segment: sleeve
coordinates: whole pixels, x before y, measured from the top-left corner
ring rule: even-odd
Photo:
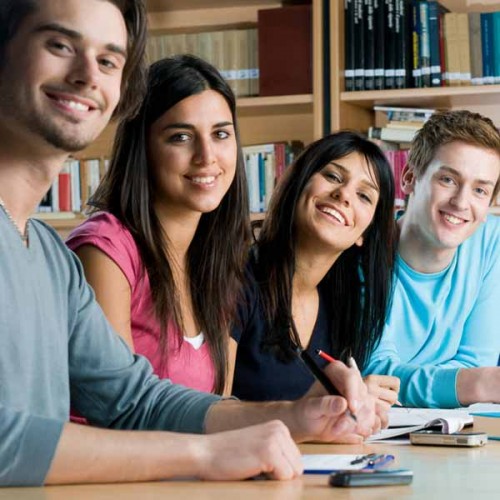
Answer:
[[[28,414],[8,408],[0,404],[0,486],[41,486],[49,469],[63,428],[64,422]]]
[[[72,256],[75,266],[73,275],[72,292],[73,302],[70,306],[69,366],[72,407],[92,423],[102,427],[121,429],[151,429],[193,433],[204,433],[205,415],[212,404],[220,400],[218,396],[199,392],[173,384],[167,379],[159,380],[146,358],[132,354],[125,343],[112,329],[94,298],[93,292],[84,279],[81,266],[77,258]]]
[[[459,347],[454,357],[440,364],[422,366],[402,363],[397,350],[395,339],[396,332],[388,326],[379,345],[373,354],[364,374],[376,373],[396,376],[401,379],[400,401],[405,405],[420,407],[460,407],[456,387],[457,374],[460,369],[482,366],[497,366],[500,350],[500,337],[498,333],[500,291],[500,225],[492,224],[494,236],[483,241],[484,250],[482,257],[485,267],[481,280],[479,291],[472,310],[465,322]]]
[[[134,288],[141,271],[141,261],[136,243],[128,230],[113,215],[103,212],[97,214],[86,221],[79,226],[71,233],[66,241],[67,246],[75,252],[79,247],[86,245],[92,245],[108,256],[121,270],[132,288]]]

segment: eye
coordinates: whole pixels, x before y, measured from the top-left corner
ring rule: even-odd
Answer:
[[[73,48],[70,44],[60,40],[56,40],[52,39],[47,42],[47,46],[54,52],[59,53],[71,54],[74,52]]]
[[[184,143],[188,141],[190,139],[190,135],[186,133],[177,133],[172,135],[168,138],[168,142],[173,143]]]
[[[488,191],[481,187],[478,187],[474,189],[475,192],[482,197],[484,197],[489,196],[489,195]]]
[[[226,130],[219,130],[215,132],[215,136],[219,139],[223,140],[229,138],[231,134]]]
[[[440,177],[440,181],[444,184],[448,185],[455,184],[455,180],[452,177],[444,175]]]
[[[119,65],[116,60],[112,59],[114,58],[109,58],[103,57],[98,60],[99,64],[105,68],[110,70],[117,69],[121,69],[122,65]]]
[[[358,195],[359,197],[362,201],[367,203],[371,205],[372,204],[373,204],[372,198],[367,194],[363,192],[359,192]]]
[[[337,173],[332,171],[325,171],[323,175],[324,175],[325,178],[331,182],[335,183],[339,183],[339,184],[343,182],[343,178]]]

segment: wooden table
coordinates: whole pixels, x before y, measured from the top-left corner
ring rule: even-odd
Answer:
[[[491,441],[484,447],[476,449],[381,444],[352,446],[326,445],[301,445],[303,453],[331,453],[364,454],[372,452],[393,453],[396,457],[395,467],[409,468],[414,471],[413,485],[403,486],[354,488],[332,488],[327,485],[327,475],[307,475],[293,481],[259,481],[255,480],[234,482],[170,481],[150,483],[99,485],[59,486],[40,488],[10,488],[0,489],[0,499],[29,500],[107,500],[111,499],[126,500],[176,499],[183,500],[239,500],[256,499],[260,500],[339,499],[372,499],[415,498],[429,500],[453,500],[500,499],[500,441]],[[500,436],[500,419],[486,418],[475,418],[474,430],[488,431],[491,435]]]

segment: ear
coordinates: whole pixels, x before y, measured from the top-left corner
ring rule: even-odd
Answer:
[[[401,187],[404,194],[407,195],[413,193],[415,187],[416,177],[413,168],[407,163],[404,167],[401,176]]]
[[[363,244],[364,240],[363,236],[360,236],[355,242],[354,244],[359,247],[361,247]]]

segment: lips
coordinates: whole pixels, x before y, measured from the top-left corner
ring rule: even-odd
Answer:
[[[465,223],[468,222],[467,220],[449,213],[445,212],[441,212],[442,217],[448,222],[453,225],[457,226]]]
[[[340,211],[335,208],[331,206],[325,205],[318,205],[317,207],[319,211],[320,211],[327,214],[333,218],[341,224],[346,226],[349,225],[345,216]]]
[[[94,111],[101,108],[101,107],[95,100],[78,96],[72,94],[46,91],[46,95],[52,100],[55,101],[60,105],[69,109],[81,112],[85,112]]]

